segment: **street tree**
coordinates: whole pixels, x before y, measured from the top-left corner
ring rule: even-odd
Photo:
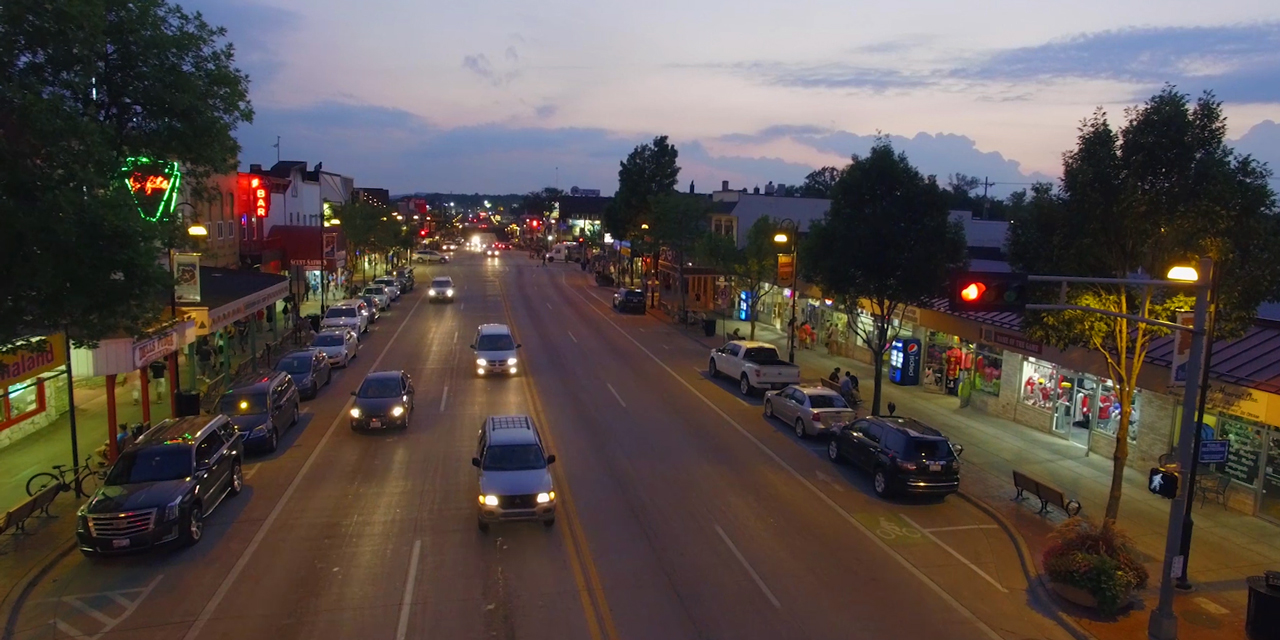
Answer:
[[[685,194],[672,191],[661,195],[653,196],[649,205],[653,220],[649,231],[656,243],[669,253],[670,260],[676,263],[680,289],[680,309],[682,315],[687,308],[686,289],[684,282],[684,268],[707,229],[711,207],[710,200],[702,196]]]
[[[841,174],[841,169],[831,166],[824,166],[808,174],[800,188],[799,193],[802,197],[825,198],[830,198],[833,189]]]
[[[164,0],[68,0],[52,3],[35,0],[8,0],[0,5],[0,216],[5,221],[0,240],[0,346],[29,335],[66,329],[75,343],[89,346],[108,336],[144,334],[159,322],[173,279],[158,254],[166,247],[181,247],[186,240],[185,222],[172,214],[155,222],[142,219],[123,183],[121,170],[127,158],[141,156],[180,163],[184,181],[197,184],[210,175],[235,169],[239,147],[232,133],[239,124],[251,121],[247,76],[234,66],[234,50],[223,29]]]
[[[777,287],[778,247],[773,238],[779,230],[778,221],[767,216],[761,216],[747,229],[745,245],[740,249],[732,237],[706,232],[699,243],[698,257],[701,262],[732,278],[737,289],[748,293],[749,338],[755,340],[756,319],[761,301]]]
[[[1101,108],[1081,123],[1076,147],[1064,155],[1063,181],[1057,193],[1044,186],[1034,187],[1029,209],[1011,224],[1009,239],[1010,261],[1018,270],[1030,273],[1111,278],[1163,277],[1169,268],[1207,256],[1214,258],[1218,337],[1239,334],[1251,321],[1260,303],[1280,297],[1280,260],[1275,195],[1267,184],[1271,173],[1252,158],[1236,154],[1225,142],[1226,126],[1220,103],[1209,93],[1192,104],[1188,96],[1168,86],[1141,105],[1126,111],[1126,123],[1117,133]],[[1027,313],[1026,330],[1031,338],[1063,348],[1079,345],[1102,353],[1117,391],[1120,409],[1110,490],[1103,525],[1112,527],[1118,517],[1130,440],[1133,402],[1141,370],[1152,341],[1168,333],[1164,328],[1085,311]],[[1072,304],[1167,321],[1192,303],[1186,292],[1116,285],[1073,286],[1067,301]]]
[[[866,157],[855,156],[834,187],[832,205],[822,220],[813,223],[800,246],[799,266],[805,279],[831,294],[850,320],[855,337],[871,351],[875,368],[871,413],[880,413],[883,356],[898,334],[896,323],[907,306],[920,304],[944,295],[950,271],[965,264],[965,240],[962,227],[949,218],[946,196],[932,176],[926,177],[913,167],[904,153],[896,153],[887,139],[878,139]],[[865,313],[871,321],[869,326],[856,320]]]
[[[630,238],[634,236],[642,223],[649,222],[654,213],[653,198],[675,191],[680,168],[677,164],[678,150],[669,143],[667,135],[655,137],[652,142],[639,145],[621,162],[618,177],[619,186],[614,201],[614,205],[606,210],[603,222],[604,229],[619,238]]]

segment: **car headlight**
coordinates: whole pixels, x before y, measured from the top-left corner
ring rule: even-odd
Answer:
[[[489,506],[497,506],[499,502],[498,497],[494,495],[483,495],[479,497],[480,503]]]
[[[436,295],[436,291],[433,289],[431,290],[429,290],[429,296],[434,296]]]
[[[454,294],[454,290],[450,289],[449,288],[446,292],[446,295],[450,297],[452,297]]]
[[[180,496],[166,506],[164,516],[164,521],[169,521],[177,519],[183,497]]]
[[[482,366],[486,365],[487,363],[485,359],[477,359],[475,364]]]
[[[351,417],[356,418],[360,418],[362,414],[361,410],[357,407],[353,407],[350,411]]]
[[[507,364],[510,365],[515,365],[517,362],[517,358],[513,357],[509,358],[508,357]]]
[[[269,423],[264,423],[253,428],[250,435],[263,435],[267,433]]]
[[[555,499],[555,494],[554,490],[549,492],[541,493],[537,494],[536,499],[537,503],[542,504],[547,503]]]
[[[392,409],[391,414],[394,417],[398,417],[404,414],[404,408],[401,406],[397,406]]]

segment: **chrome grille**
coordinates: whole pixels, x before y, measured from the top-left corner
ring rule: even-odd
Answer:
[[[501,506],[506,509],[533,509],[536,505],[536,494],[523,495],[501,496],[500,501]]]
[[[153,528],[156,513],[155,509],[141,511],[112,514],[95,514],[86,516],[91,536],[103,538],[125,538],[148,532]]]

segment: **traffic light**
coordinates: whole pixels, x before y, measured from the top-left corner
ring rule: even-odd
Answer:
[[[951,311],[1022,311],[1027,303],[1027,282],[1025,274],[964,272],[954,278],[950,299]]]

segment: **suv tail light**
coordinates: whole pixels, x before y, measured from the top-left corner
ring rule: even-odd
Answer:
[[[913,471],[917,469],[919,465],[915,462],[901,459],[896,459],[895,462],[899,469]]]

